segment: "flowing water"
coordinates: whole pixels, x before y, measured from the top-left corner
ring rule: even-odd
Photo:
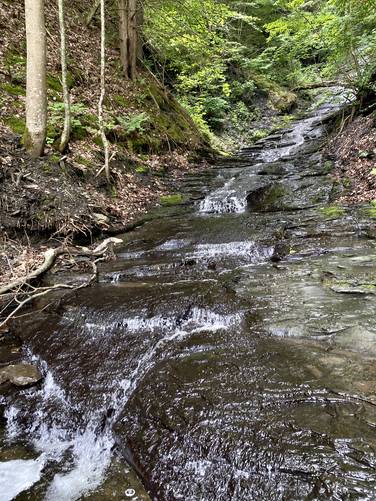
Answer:
[[[376,341],[374,288],[376,265],[373,240],[366,237],[371,222],[359,207],[327,217],[337,190],[321,151],[327,139],[329,119],[339,110],[336,104],[326,104],[292,125],[290,129],[241,151],[238,158],[222,162],[205,175],[187,177],[184,190],[199,201],[166,210],[124,237],[124,245],[115,261],[102,266],[99,284],[79,291],[53,313],[44,312],[25,319],[19,329],[27,347],[25,356],[39,365],[45,376],[41,385],[4,398],[6,426],[0,440],[0,500],[116,500],[137,499],[214,501],[223,500],[375,500],[376,494]]]

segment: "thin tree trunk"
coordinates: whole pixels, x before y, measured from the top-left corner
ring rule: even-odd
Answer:
[[[104,148],[105,160],[104,164],[104,168],[106,176],[108,182],[110,182],[109,154],[109,144],[105,133],[105,129],[103,119],[103,106],[105,95],[106,90],[105,85],[105,73],[106,63],[105,58],[106,36],[105,11],[105,0],[101,0],[101,67],[101,92],[99,101],[98,106],[98,115],[99,127]]]
[[[71,114],[70,97],[68,84],[67,77],[67,65],[66,42],[65,31],[64,8],[64,0],[58,0],[59,12],[59,23],[60,29],[61,49],[60,47],[61,55],[62,79],[64,107],[65,112],[64,127],[60,142],[59,150],[63,153],[67,146],[70,138],[71,128]]]
[[[25,0],[25,10],[27,53],[26,115],[26,128],[24,136],[24,143],[27,150],[31,156],[36,157],[43,155],[45,145],[47,124],[47,97],[46,74],[46,35],[44,11],[44,0]]]

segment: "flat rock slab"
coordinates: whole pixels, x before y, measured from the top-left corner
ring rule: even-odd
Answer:
[[[42,376],[38,369],[34,365],[28,364],[18,364],[14,365],[9,365],[5,367],[0,369],[0,385],[9,382],[18,387],[26,387],[37,383],[42,380]]]

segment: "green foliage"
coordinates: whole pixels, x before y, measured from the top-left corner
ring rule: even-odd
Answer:
[[[255,87],[243,73],[234,79],[228,70],[232,66],[244,66],[246,48],[235,37],[237,23],[251,26],[255,25],[255,18],[243,12],[231,8],[223,2],[212,0],[184,0],[178,3],[171,0],[165,0],[161,2],[152,1],[148,4],[145,17],[147,21],[145,28],[145,34],[150,45],[164,63],[169,74],[172,78],[180,101],[190,113],[198,128],[208,136],[211,129],[220,130],[223,126],[227,111],[232,100],[243,96],[249,100]]]
[[[7,83],[5,83],[0,85],[0,87],[9,94],[16,96],[25,96],[26,94],[25,88],[19,85]]]
[[[360,96],[370,91],[375,91],[373,79],[376,69],[376,13],[374,0],[314,0],[310,1],[300,0],[276,0],[282,15],[265,26],[269,33],[269,46],[259,57],[259,63],[270,61],[266,71],[278,72],[282,78],[292,85],[297,85],[313,78],[336,77],[339,73]]]
[[[82,139],[90,134],[95,134],[98,128],[97,123],[97,117],[89,113],[87,107],[82,103],[73,103],[71,106],[71,128],[72,126],[71,135],[73,139]],[[47,131],[47,144],[53,144],[60,135],[63,129],[64,123],[64,102],[54,102],[49,105],[49,115]]]
[[[116,121],[124,130],[126,134],[131,134],[135,132],[144,132],[144,125],[150,121],[150,118],[148,114],[144,112],[125,116],[116,117]]]
[[[122,107],[126,108],[128,105],[126,98],[122,95],[114,95],[113,98],[116,104]]]

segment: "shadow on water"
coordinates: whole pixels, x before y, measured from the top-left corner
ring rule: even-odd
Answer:
[[[324,209],[334,198],[335,188],[321,151],[327,135],[327,123],[340,107],[332,103],[323,106],[287,130],[239,153],[241,160],[219,165],[209,180],[212,189],[205,193],[207,178],[189,178],[186,183],[205,195],[194,206],[171,209],[169,216],[160,215],[126,236],[117,261],[103,265],[99,284],[71,298],[58,313],[43,313],[23,323],[20,333],[28,346],[28,357],[38,362],[45,375],[43,385],[7,397],[6,428],[1,439],[0,466],[1,500],[149,499],[168,500],[253,500],[376,499],[376,330],[374,324],[375,292],[370,283],[375,280],[374,245],[364,237],[369,223],[358,209],[349,209],[334,217],[327,217]]]

